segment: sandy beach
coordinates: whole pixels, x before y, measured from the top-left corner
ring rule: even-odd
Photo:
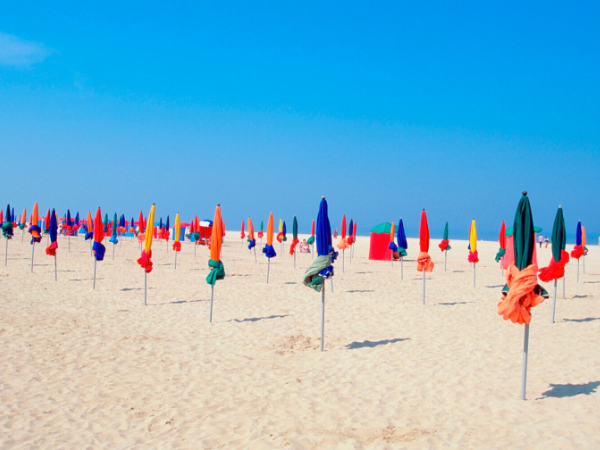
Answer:
[[[97,265],[97,289],[92,291],[93,261],[87,241],[79,239],[59,237],[58,282],[54,281],[53,257],[45,255],[46,238],[36,248],[34,272],[30,272],[31,245],[17,233],[8,246],[8,266],[0,269],[0,449],[400,449],[445,448],[468,449],[600,449],[600,251],[590,244],[585,273],[576,284],[576,260],[567,265],[565,300],[560,281],[555,324],[551,324],[552,298],[533,309],[526,402],[520,400],[523,327],[504,321],[495,310],[504,281],[494,258],[498,244],[480,241],[476,288],[467,258],[467,241],[452,240],[445,273],[443,256],[432,239],[430,252],[436,265],[426,281],[426,305],[421,305],[422,279],[416,268],[417,240],[411,238],[402,281],[399,263],[368,261],[369,237],[359,237],[351,264],[346,251],[344,274],[341,259],[335,263],[334,293],[326,286],[325,352],[319,352],[321,295],[302,285],[302,275],[312,260],[309,254],[298,254],[296,270],[287,249],[272,260],[269,285],[265,285],[266,259],[258,250],[258,265],[249,250],[240,246],[239,232],[228,231],[222,255],[227,277],[216,285],[212,325],[208,323],[210,286],[206,284],[208,249],[184,243],[174,270],[172,245],[161,241],[153,243],[154,269],[148,276],[148,306],[143,305],[143,272],[136,262],[140,253],[138,243],[122,237],[112,261],[112,244],[107,242],[106,260]],[[540,267],[548,264],[552,249],[538,249]],[[5,239],[0,240],[3,264]]]

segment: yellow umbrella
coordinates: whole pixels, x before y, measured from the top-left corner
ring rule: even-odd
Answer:
[[[469,240],[470,250],[469,252],[468,261],[473,264],[473,286],[477,285],[476,284],[476,263],[479,263],[477,248],[477,240],[476,223],[474,218],[470,227]]]
[[[180,223],[180,217],[178,212],[176,215],[174,227],[175,228],[174,233],[173,249],[175,252],[175,258],[174,267],[176,270],[177,260],[177,254],[181,249],[180,234],[181,236]]]
[[[152,254],[151,249],[153,239],[153,235],[155,212],[155,204],[153,204],[151,208],[149,213],[145,236],[143,249],[140,257],[137,261],[140,265],[145,270],[144,275],[145,275],[144,282],[144,305],[148,304],[147,303],[147,274],[152,271],[152,263],[151,258]]]

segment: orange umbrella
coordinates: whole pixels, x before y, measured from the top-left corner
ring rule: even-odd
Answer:
[[[256,256],[256,243],[255,239],[254,232],[253,224],[250,217],[248,217],[248,249],[250,250],[254,249],[254,252],[255,264],[257,263]]]
[[[276,256],[276,253],[273,247],[274,221],[272,212],[270,214],[269,219],[267,227],[267,242],[265,246],[262,251],[268,259],[267,274],[267,284],[268,284],[270,264],[270,259]]]
[[[31,271],[33,271],[34,253],[35,247],[35,243],[41,242],[41,229],[38,224],[38,206],[37,201],[34,205],[33,212],[31,219],[31,224],[28,231],[31,235],[32,239],[31,240],[32,248],[31,267]]]
[[[212,269],[206,278],[206,282],[211,285],[211,296],[209,318],[209,322],[212,322],[213,296],[214,290],[214,286],[217,280],[223,280],[225,277],[224,267],[221,261],[221,252],[223,232],[223,222],[221,216],[221,210],[220,205],[217,205],[214,216],[210,247],[210,258],[207,265]]]

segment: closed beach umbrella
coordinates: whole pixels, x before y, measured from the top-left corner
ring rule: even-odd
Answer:
[[[243,242],[245,238],[245,223],[243,219],[241,226],[241,231],[240,238],[242,241],[242,248],[243,246]]]
[[[94,268],[93,289],[95,289],[96,279],[96,266],[98,261],[103,261],[106,249],[103,244],[104,236],[104,232],[102,220],[101,208],[99,207],[96,213],[93,226],[93,240],[92,251],[94,258]],[[91,222],[89,230],[92,230]]]
[[[439,245],[441,251],[445,252],[444,254],[445,258],[444,265],[444,269],[446,272],[447,252],[447,251],[451,249],[451,247],[449,243],[449,227],[448,222],[446,222],[444,230],[443,238],[440,244]]]
[[[6,240],[5,245],[5,267],[7,264],[8,240],[14,236],[13,227],[13,217],[12,219],[10,204],[8,204],[7,207],[5,219],[2,225],[2,231],[3,235]]]
[[[346,241],[346,233],[347,227],[346,216],[344,215],[342,219],[341,231],[340,235],[340,239],[336,246],[337,246],[338,249],[342,250],[342,272],[345,272],[345,249],[349,246],[347,242]]]
[[[266,244],[262,251],[268,259],[267,274],[267,285],[268,283],[269,277],[270,263],[270,259],[276,256],[276,253],[273,247],[273,232],[274,234],[273,214],[271,213],[269,217],[267,228],[267,237]]]
[[[513,228],[514,254],[514,262],[507,270],[506,279],[507,283],[502,292],[502,297],[498,304],[498,314],[502,315],[505,320],[509,320],[514,323],[525,324],[523,358],[521,399],[525,400],[529,331],[529,326],[531,319],[531,308],[540,304],[547,297],[547,293],[537,282],[538,267],[533,261],[535,238],[532,213],[527,193],[523,191],[515,216]]]
[[[258,236],[262,241],[263,233],[263,221],[261,221],[260,230],[259,229],[257,236],[258,234]],[[262,246],[262,243],[261,244]]]
[[[56,251],[58,247],[57,239],[58,231],[58,222],[56,212],[53,208],[50,219],[49,229],[50,245],[46,249],[46,254],[50,256],[54,256],[55,277],[55,281],[57,281],[57,272],[56,255]]]
[[[114,213],[112,224],[112,232],[111,236],[109,240],[113,245],[112,254],[112,258],[114,261],[114,254],[115,246],[118,242],[117,233],[118,222],[117,221],[117,215],[118,214]]]
[[[91,213],[89,210],[87,214],[86,225],[86,229],[85,240],[88,240],[93,239],[94,233],[93,235],[94,225],[92,221]]]
[[[505,222],[503,221],[501,225],[501,227],[499,237],[499,250],[497,254],[496,255],[496,262],[499,262],[501,259],[506,253],[506,233]]]
[[[555,320],[556,295],[557,287],[557,279],[564,278],[565,270],[565,266],[569,260],[569,255],[566,250],[566,229],[562,207],[559,206],[555,218],[552,231],[552,257],[548,267],[540,269],[539,279],[545,282],[549,282],[554,280],[554,290],[552,312],[552,324]]]
[[[221,260],[221,249],[223,233],[223,225],[220,205],[217,205],[215,212],[211,237],[210,252],[210,257],[208,264],[211,270],[206,279],[207,283],[211,285],[211,296],[209,318],[209,322],[212,322],[213,298],[214,290],[214,286],[217,280],[223,280],[225,277],[224,267]]]
[[[474,219],[473,220],[470,228],[469,237],[469,250],[468,261],[473,264],[473,285],[475,288],[476,282],[476,265],[479,261],[478,257],[477,244],[477,240],[476,223]]]
[[[394,258],[399,258],[399,256],[397,252],[398,248],[398,247],[394,241],[395,237],[395,224],[393,220],[390,228],[388,249],[392,250],[391,251],[391,263],[393,268],[393,264]]]
[[[37,201],[34,205],[31,220],[31,224],[28,230],[31,236],[32,253],[31,260],[31,271],[33,271],[34,257],[35,244],[41,242],[41,229],[38,224],[39,220],[38,215],[38,206]]]
[[[573,249],[571,253],[571,257],[577,260],[577,282],[579,282],[579,262],[580,258],[584,255],[585,251],[582,238],[583,234],[582,233],[582,228],[580,220],[577,225],[576,232],[576,244]]]
[[[48,209],[47,214],[44,221],[44,234],[49,234],[49,227],[51,219],[51,214],[50,209]]]
[[[290,254],[294,256],[294,269],[296,265],[296,247],[299,243],[298,234],[298,225],[296,216],[294,216],[293,223],[293,238],[292,242],[290,246]]]
[[[428,224],[425,210],[423,209],[421,217],[420,230],[420,242],[419,240],[420,251],[417,260],[417,270],[423,272],[423,290],[422,301],[425,305],[425,272],[433,272],[434,265],[429,254],[428,255],[430,239]]]
[[[174,229],[174,234],[173,249],[175,252],[175,258],[174,267],[176,270],[177,258],[177,254],[181,249],[181,243],[180,241],[181,235],[180,216],[178,212],[176,215]]]
[[[151,247],[152,247],[154,227],[155,215],[155,204],[153,204],[150,210],[145,234],[144,243],[141,256],[137,261],[140,266],[144,269],[144,305],[147,305],[147,274],[151,272],[153,267],[153,264],[151,260],[152,254]]]
[[[331,244],[331,227],[328,215],[328,206],[324,196],[320,204],[317,218],[316,235],[316,243],[318,256],[309,267],[304,274],[303,284],[321,293],[322,306],[321,327],[321,353],[324,348],[324,333],[325,297],[324,280],[334,275],[333,264],[337,255]]]
[[[255,264],[257,264],[256,251],[256,243],[253,225],[252,221],[250,217],[248,217],[248,248],[249,250],[253,250],[255,262]]]

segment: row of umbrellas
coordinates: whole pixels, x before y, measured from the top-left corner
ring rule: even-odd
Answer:
[[[554,281],[554,297],[552,319],[554,323],[557,280],[564,277],[564,268],[570,259],[566,249],[566,231],[562,207],[557,210],[552,233],[552,257],[548,266],[538,270],[538,266],[533,261],[535,237],[531,207],[527,193],[523,192],[516,211],[512,227],[514,262],[507,270],[506,281],[496,310],[504,319],[524,326],[524,338],[521,399],[525,400],[529,333],[529,328],[532,318],[531,309],[549,297],[547,292],[538,282],[538,277],[545,282]],[[334,264],[340,253],[333,247],[327,202],[324,196],[319,205],[316,223],[316,230],[313,222],[310,244],[316,247],[317,257],[304,273],[303,284],[321,294],[321,352],[324,346],[325,281],[329,279],[331,283],[334,275]],[[221,256],[222,241],[224,230],[220,205],[216,206],[210,240],[209,273],[205,280],[211,287],[209,322],[212,322],[214,290],[217,281],[225,279],[225,271]],[[138,240],[142,243],[141,255],[137,262],[144,271],[144,304],[147,305],[147,275],[153,270],[152,249],[155,221],[155,207],[153,203],[146,221],[141,213],[137,231]],[[107,228],[107,220],[103,221],[99,207],[92,223],[90,213],[84,224],[86,228],[86,239],[92,232],[94,263],[94,288],[97,262],[103,260],[105,252],[103,242]],[[425,274],[433,271],[434,265],[428,252],[430,239],[426,213],[423,209],[421,216],[417,270],[423,274],[423,304],[425,304]],[[392,251],[392,261],[405,257],[408,246],[401,218],[396,232],[393,223],[389,247]],[[45,253],[54,257],[56,278],[56,251],[58,247],[57,238],[59,223],[55,210],[51,211],[44,222],[44,233],[48,234],[50,243]],[[262,251],[268,259],[267,278],[268,283],[270,259],[277,255],[273,247],[274,227],[272,212],[268,220],[266,242]],[[37,204],[35,204],[28,230],[32,237],[32,265],[35,245],[41,241]],[[575,247],[570,256],[578,260],[588,252],[585,246],[585,228],[578,223]],[[344,215],[341,240],[336,246],[343,252],[355,242],[355,223],[350,226],[351,234],[347,237]],[[469,261],[475,266],[478,261],[475,220],[469,232]],[[8,206],[6,216],[2,221],[2,230],[7,242],[13,235],[13,212]],[[503,221],[499,240],[501,248],[496,256],[498,262],[506,255],[506,229]],[[178,213],[175,220],[175,237],[173,248],[176,253],[181,250],[180,237],[181,225]],[[256,243],[252,221],[248,217],[248,249],[255,249]],[[438,247],[446,253],[450,248],[448,234],[448,224],[446,223],[443,240]],[[295,248],[298,244],[296,216],[293,225],[293,238],[289,253],[295,255]],[[62,226],[71,227],[78,226],[78,217],[72,222],[68,211]],[[112,231],[117,235],[123,221],[119,225],[115,214]],[[279,236],[283,242],[285,224],[281,224]],[[25,223],[25,210],[18,223]]]

